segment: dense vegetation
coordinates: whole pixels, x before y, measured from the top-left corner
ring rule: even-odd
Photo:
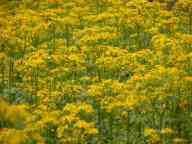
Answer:
[[[192,144],[192,0],[186,0],[162,0],[39,0],[0,0],[0,144]]]

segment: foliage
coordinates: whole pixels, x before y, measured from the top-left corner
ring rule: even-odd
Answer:
[[[147,144],[188,144],[192,142],[192,24],[192,0],[179,0],[169,8],[172,0],[159,1],[155,0],[151,2],[146,0],[29,0],[9,1],[4,0],[0,1],[0,143],[5,144]]]

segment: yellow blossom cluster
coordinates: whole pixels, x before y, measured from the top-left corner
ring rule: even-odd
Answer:
[[[0,144],[188,144],[192,143],[192,35],[192,0],[187,0],[0,0]]]

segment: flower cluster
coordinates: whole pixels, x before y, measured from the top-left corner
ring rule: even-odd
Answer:
[[[192,0],[187,0],[70,0],[0,0],[0,144],[133,144],[187,144],[192,142],[192,63]]]

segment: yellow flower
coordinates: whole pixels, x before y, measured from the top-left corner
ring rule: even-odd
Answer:
[[[87,93],[89,96],[98,97],[102,96],[103,94],[103,92],[104,88],[102,86],[94,84],[95,85],[90,85],[88,88]]]
[[[173,140],[173,144],[187,144],[187,140],[182,138],[174,138]]]
[[[85,133],[90,134],[96,134],[98,132],[96,128],[95,129],[95,124],[92,122],[87,122],[83,120],[81,120],[76,123],[76,127],[81,128],[79,129],[84,129],[85,131]]]
[[[2,60],[6,58],[6,57],[5,53],[1,52],[0,53],[0,60]]]
[[[192,81],[192,76],[187,76],[183,78],[185,79],[184,80],[188,81]]]
[[[144,131],[145,136],[148,136],[149,138],[149,140],[151,143],[155,143],[159,141],[160,139],[160,137],[158,133],[155,129],[151,128],[145,128]]]
[[[77,122],[76,126],[79,128],[88,129],[90,126],[90,124],[85,121],[81,120]]]
[[[169,128],[163,128],[163,130],[162,128],[160,132],[163,134],[170,134],[174,132],[173,129]]]

